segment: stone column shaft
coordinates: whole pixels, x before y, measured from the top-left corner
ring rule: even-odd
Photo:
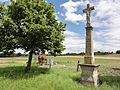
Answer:
[[[90,27],[86,27],[86,47],[85,52],[84,63],[87,64],[93,64],[94,62],[94,58],[93,45],[93,38],[92,31],[93,27],[91,25]]]

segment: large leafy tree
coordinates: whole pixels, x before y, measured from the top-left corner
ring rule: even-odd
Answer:
[[[60,53],[63,49],[64,51],[64,47],[62,43],[62,42],[64,39],[63,33],[65,26],[62,22],[58,22],[55,16],[55,11],[53,5],[49,3],[45,3],[47,2],[44,0],[16,0],[16,2],[13,1],[15,0],[11,0],[11,4],[9,6],[8,11],[8,15],[11,19],[15,25],[16,27],[17,25],[16,34],[15,38],[16,37],[18,41],[18,47],[25,49],[26,51],[30,51],[29,53],[29,57],[27,65],[25,70],[26,72],[30,71],[31,67],[32,57],[33,54],[36,49],[37,48],[38,48],[42,51],[48,50],[47,51],[50,53],[55,55],[56,53]]]

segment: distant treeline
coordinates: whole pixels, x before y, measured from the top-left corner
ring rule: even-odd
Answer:
[[[0,57],[13,57],[24,56],[28,56],[28,54],[16,53],[15,54],[14,50],[5,50],[1,52],[0,53]]]
[[[28,56],[28,54],[17,53],[13,53],[15,52],[11,50],[7,51],[0,52],[0,57],[13,57],[24,56]],[[115,52],[105,52],[99,51],[93,53],[96,55],[102,55],[115,54],[120,54],[120,50],[118,50],[114,53]],[[83,52],[79,52],[81,53],[72,53],[60,54],[57,56],[74,56],[81,55],[85,55],[85,53]],[[46,55],[51,56],[49,54]]]
[[[96,55],[104,55],[113,54],[113,52],[104,52],[98,51],[93,53]]]
[[[94,55],[102,55],[115,54],[120,54],[120,50],[115,51],[117,52],[106,52],[100,51],[94,52]],[[75,55],[85,55],[85,53],[83,52],[79,53],[71,53],[61,54],[59,54],[64,56],[65,55],[77,56]]]

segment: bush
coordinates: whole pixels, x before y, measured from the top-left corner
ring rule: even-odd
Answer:
[[[117,49],[116,54],[120,54],[120,50],[118,50]]]

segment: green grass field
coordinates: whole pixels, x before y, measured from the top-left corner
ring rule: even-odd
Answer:
[[[101,79],[103,83],[98,87],[97,88],[84,86],[78,82],[78,81],[80,77],[81,70],[78,71],[80,72],[76,72],[76,68],[77,62],[79,59],[80,63],[83,63],[83,57],[81,56],[69,56],[63,57],[65,56],[60,56],[58,57],[51,57],[49,58],[53,58],[57,65],[52,66],[52,68],[50,69],[44,67],[40,67],[40,66],[35,64],[36,61],[34,57],[33,59],[32,70],[30,73],[24,73],[24,69],[26,65],[27,59],[27,57],[20,57],[0,58],[0,90],[120,90],[120,70],[114,70],[111,68],[120,68],[120,56],[97,56],[96,59],[96,64],[100,64],[101,65],[99,69],[100,79]]]

